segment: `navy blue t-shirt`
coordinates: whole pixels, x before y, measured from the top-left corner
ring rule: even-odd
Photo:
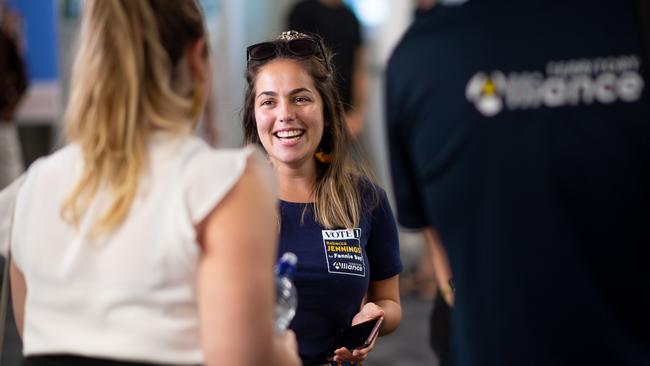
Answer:
[[[408,227],[435,226],[449,255],[456,291],[451,334],[451,364],[467,366],[650,365],[650,278],[650,106],[649,81],[638,20],[630,1],[578,0],[471,0],[460,6],[439,6],[412,25],[390,60],[387,77],[387,114],[393,178],[399,222]]]
[[[341,329],[351,324],[352,319],[360,310],[361,302],[367,291],[370,281],[385,280],[398,274],[402,271],[396,226],[391,209],[384,192],[379,190],[379,203],[375,207],[365,211],[359,226],[355,228],[327,230],[315,221],[311,204],[280,201],[281,223],[281,232],[278,252],[280,256],[287,251],[295,253],[298,259],[297,270],[294,279],[298,295],[298,305],[297,314],[289,327],[296,333],[301,358],[306,366],[325,361],[337,335]],[[364,192],[363,202],[368,203],[372,200],[369,192]]]

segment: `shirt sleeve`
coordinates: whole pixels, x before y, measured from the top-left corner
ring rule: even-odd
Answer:
[[[408,121],[404,120],[405,113],[402,109],[403,101],[403,95],[399,89],[400,84],[399,79],[400,66],[396,65],[396,55],[393,55],[387,71],[386,84],[386,101],[387,130],[389,149],[390,169],[396,202],[398,222],[406,228],[417,229],[430,225],[424,206],[417,175],[411,159],[410,145],[408,140],[410,135],[410,128]]]
[[[190,160],[186,170],[189,176],[185,196],[185,202],[191,222],[195,225],[201,222],[219,203],[236,184],[241,177],[250,160],[255,159],[265,167],[267,179],[259,185],[268,184],[276,189],[272,171],[263,155],[259,149],[251,145],[243,149],[221,150],[212,150]]]
[[[378,205],[373,209],[372,214],[371,231],[366,248],[370,270],[370,281],[377,281],[387,279],[401,273],[403,267],[401,262],[397,229],[391,208],[384,191],[378,188]]]

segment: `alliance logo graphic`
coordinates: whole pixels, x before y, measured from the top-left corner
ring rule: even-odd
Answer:
[[[466,88],[466,96],[469,101],[474,103],[479,112],[488,117],[491,117],[499,113],[503,107],[503,94],[505,93],[506,79],[503,73],[496,71],[489,76],[482,72],[475,74],[469,82]]]
[[[339,262],[335,262],[331,265],[337,270],[347,270],[362,273],[364,272],[364,267],[359,263],[349,263]]]
[[[545,72],[535,71],[511,72],[506,74],[500,71],[493,71],[492,73],[478,72],[468,82],[465,92],[467,100],[475,105],[478,111],[487,117],[495,116],[503,110],[518,110],[535,109],[543,107],[552,108],[567,106],[590,105],[594,103],[609,104],[619,101],[630,103],[638,101],[641,97],[645,84],[640,72],[641,58],[635,55],[547,62]]]

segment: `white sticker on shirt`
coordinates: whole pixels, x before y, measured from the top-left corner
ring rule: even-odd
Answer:
[[[358,228],[353,229],[333,230],[322,230],[322,235],[328,268],[328,273],[333,273],[360,276],[365,277],[365,268],[360,241],[362,229]]]

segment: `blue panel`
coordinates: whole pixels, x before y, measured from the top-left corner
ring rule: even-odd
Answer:
[[[56,0],[10,0],[8,3],[11,8],[16,10],[21,15],[23,22],[23,29],[24,41],[26,48],[27,67],[31,80],[46,81],[53,81],[57,80],[59,75],[58,64],[58,51],[57,20],[55,8]]]

